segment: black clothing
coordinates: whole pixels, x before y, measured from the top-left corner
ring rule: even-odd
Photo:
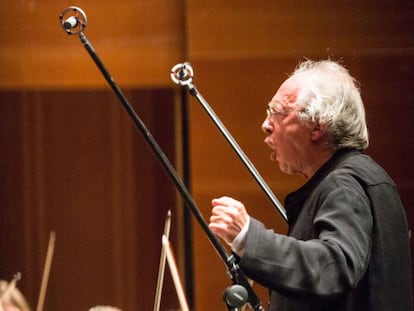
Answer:
[[[270,311],[338,310],[355,311],[388,311],[393,310],[412,311],[411,265],[406,216],[395,185],[385,171],[368,156],[357,150],[344,149],[339,151],[301,188],[287,196],[285,202],[289,227],[288,236],[278,234],[264,228],[263,224],[252,218],[246,238],[245,251],[239,263],[246,275],[261,284],[271,289]]]

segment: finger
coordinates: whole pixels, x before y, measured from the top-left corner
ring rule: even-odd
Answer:
[[[229,233],[226,229],[222,224],[214,223],[210,223],[209,226],[210,230],[216,235],[228,243],[231,243],[232,239],[229,235]]]
[[[221,196],[223,197],[213,199],[212,202],[212,204],[213,206],[218,205],[228,205],[232,204],[235,200],[233,198],[226,196]]]

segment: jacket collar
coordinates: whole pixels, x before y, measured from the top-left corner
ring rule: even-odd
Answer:
[[[319,168],[317,172],[301,187],[295,191],[287,195],[285,199],[285,206],[287,213],[289,227],[290,226],[295,223],[298,216],[302,207],[306,200],[309,195],[313,190],[322,180],[325,176],[335,168],[338,164],[351,155],[356,154],[362,153],[362,150],[345,148],[339,150],[335,152],[333,156]]]

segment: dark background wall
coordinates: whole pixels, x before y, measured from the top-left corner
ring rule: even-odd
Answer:
[[[100,304],[117,305],[127,309],[151,308],[155,292],[164,220],[168,209],[172,210],[174,224],[177,224],[176,197],[172,185],[150,150],[110,91],[36,91],[0,91],[1,136],[0,141],[2,148],[0,155],[1,170],[0,207],[1,247],[0,266],[2,278],[9,280],[17,271],[22,272],[22,280],[18,284],[34,308],[37,303],[50,233],[54,231],[56,235],[55,247],[45,305],[46,310],[87,310],[90,306]],[[135,108],[173,162],[175,158],[174,127],[174,97],[171,90],[139,90],[125,92],[132,101],[139,103]],[[176,242],[177,229],[171,232],[172,241]],[[155,118],[158,108],[164,112],[163,116]],[[166,290],[165,301],[175,292]],[[166,281],[166,289],[171,288],[171,281]]]
[[[197,223],[193,221],[192,244],[185,243],[184,211],[173,185],[109,88],[76,36],[68,36],[60,29],[58,15],[72,2],[33,1],[7,1],[1,6],[0,38],[0,195],[0,278],[9,279],[19,270],[24,276],[18,284],[32,305],[36,306],[50,230],[56,230],[56,245],[44,310],[86,310],[89,306],[103,303],[117,305],[129,311],[152,308],[165,214],[170,207],[173,212],[172,242],[182,277],[192,289],[187,293],[195,310],[225,310],[220,294],[231,283],[225,274],[225,267]],[[172,66],[186,60],[191,62],[195,71],[194,83],[221,119],[280,200],[305,181],[298,177],[282,175],[269,157],[260,128],[267,103],[285,78],[304,57],[316,59],[329,57],[341,61],[360,82],[367,113],[372,145],[366,151],[385,167],[398,185],[412,228],[414,220],[413,171],[414,140],[412,135],[414,119],[413,99],[414,5],[413,1],[264,1],[131,1],[124,1],[121,5],[108,1],[82,1],[75,3],[86,12],[89,21],[85,33],[113,76],[179,172],[188,165],[194,197],[206,219],[210,213],[210,199],[220,195],[231,195],[243,200],[251,213],[279,232],[285,232],[286,225],[197,102],[189,96],[188,137],[182,137],[182,94],[168,77]],[[162,310],[178,309],[178,304],[167,268]],[[267,291],[256,284],[254,288],[266,306]],[[193,254],[193,262],[187,262],[184,255],[189,249]],[[189,265],[193,274],[185,273]],[[187,148],[189,158],[181,151]]]

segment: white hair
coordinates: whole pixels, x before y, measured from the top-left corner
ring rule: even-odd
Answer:
[[[305,74],[305,84],[299,92],[296,104],[304,110],[299,115],[303,121],[312,121],[317,123],[326,125],[326,129],[328,137],[328,143],[336,150],[343,148],[356,148],[362,150],[367,148],[369,143],[368,132],[365,115],[365,111],[357,82],[342,65],[334,61],[328,60],[316,61],[306,60],[298,65],[292,75]]]

